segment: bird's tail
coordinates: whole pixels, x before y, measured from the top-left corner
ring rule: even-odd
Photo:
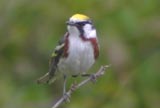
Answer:
[[[52,76],[48,73],[50,72],[47,73],[43,76],[38,79],[37,82],[39,84],[43,84],[48,83],[49,84],[53,83],[56,79],[56,77],[54,76]]]

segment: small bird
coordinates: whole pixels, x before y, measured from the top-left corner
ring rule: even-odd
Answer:
[[[66,22],[67,26],[67,31],[63,37],[59,42],[51,56],[50,62],[49,65],[49,71],[43,76],[36,81],[39,83],[50,83],[54,82],[58,73],[62,73],[62,74],[64,77],[64,86],[63,92],[65,95],[66,91],[66,80],[67,76],[71,76],[75,77],[80,75],[84,76],[91,75],[86,73],[91,67],[94,63],[97,58],[98,58],[99,54],[99,46],[97,37],[96,30],[91,20],[88,16],[81,14],[75,14]]]

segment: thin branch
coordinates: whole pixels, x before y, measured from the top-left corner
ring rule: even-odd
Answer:
[[[70,97],[73,92],[77,89],[84,85],[90,81],[94,82],[93,81],[95,82],[96,79],[103,75],[108,67],[110,67],[110,65],[105,65],[107,66],[101,66],[99,70],[97,72],[86,79],[82,81],[78,84],[72,84],[71,88],[69,90],[66,94],[67,95]],[[64,96],[63,96],[51,107],[54,108],[58,108],[58,106],[62,104],[62,103],[66,101]]]

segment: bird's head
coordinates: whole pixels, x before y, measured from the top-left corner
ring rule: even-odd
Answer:
[[[70,19],[66,22],[67,24],[67,28],[69,33],[74,35],[75,36],[84,36],[86,38],[91,38],[96,37],[96,31],[93,25],[91,20],[88,16],[81,14],[74,14],[74,15],[70,17]]]

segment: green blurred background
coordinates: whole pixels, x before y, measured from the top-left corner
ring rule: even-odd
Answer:
[[[48,71],[48,61],[51,53],[57,42],[66,31],[65,21],[71,16],[76,13],[82,13],[91,17],[96,27],[101,48],[100,49],[100,56],[93,68],[89,71],[95,72],[101,65],[112,64],[112,66],[102,78],[100,78],[96,84],[87,84],[73,94],[71,99],[71,103],[64,104],[59,108],[160,108],[160,31],[160,0],[75,0],[77,1],[69,0],[0,0],[0,108],[50,108],[62,94],[62,79],[57,80],[53,85],[37,85],[35,80]],[[71,78],[69,82],[76,80]]]

